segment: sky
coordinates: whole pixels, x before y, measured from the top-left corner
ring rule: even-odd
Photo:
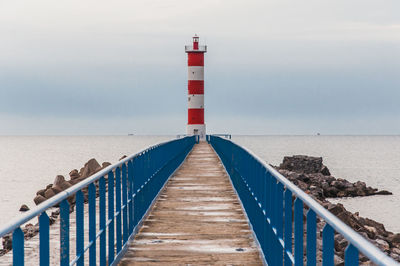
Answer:
[[[190,44],[192,35],[199,34],[201,43],[209,46],[205,57],[205,120],[208,133],[257,134],[400,134],[400,0],[307,0],[303,1],[283,0],[241,1],[197,0],[156,1],[50,0],[0,0],[0,135],[73,135],[184,134],[187,121],[187,56],[184,51],[184,45]]]

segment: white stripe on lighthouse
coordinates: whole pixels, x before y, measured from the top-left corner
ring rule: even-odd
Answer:
[[[204,80],[204,67],[202,66],[189,66],[188,69],[188,80]]]
[[[200,94],[192,94],[188,95],[188,108],[191,109],[199,109],[204,108],[204,95]]]

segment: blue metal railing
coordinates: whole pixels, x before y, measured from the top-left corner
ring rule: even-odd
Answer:
[[[133,237],[139,226],[142,219],[146,214],[161,189],[170,176],[183,161],[198,139],[194,136],[165,142],[151,147],[143,151],[128,157],[106,168],[44,202],[11,222],[7,225],[0,229],[0,238],[12,232],[13,260],[13,265],[24,265],[24,234],[20,227],[33,218],[39,217],[39,255],[40,265],[49,265],[50,261],[49,234],[49,218],[46,212],[49,208],[59,205],[60,215],[60,265],[84,265],[84,254],[88,251],[89,265],[95,265],[98,258],[101,265],[113,265],[117,263],[126,250],[129,239]],[[70,255],[70,204],[68,200],[75,195],[76,221],[76,257],[71,260]],[[84,226],[85,222],[84,207],[84,192],[87,188],[88,196],[88,221],[89,226],[88,239],[88,245],[84,247]],[[96,194],[98,194],[98,208],[99,230],[96,230]],[[96,254],[96,243],[99,239],[99,254]],[[108,245],[106,241],[108,237]]]
[[[334,232],[341,234],[349,242],[345,251],[345,265],[359,265],[359,252],[378,265],[400,265],[357,233],[270,166],[257,156],[247,149],[236,144],[230,140],[211,135],[207,138],[221,159],[241,200],[254,232],[262,250],[265,260],[270,265],[303,265],[303,261],[307,260],[307,265],[317,265],[317,216],[326,221],[322,233],[322,265],[334,266]],[[303,217],[303,212],[308,209],[306,217]],[[306,251],[303,247],[306,242]],[[304,231],[304,221],[306,225]]]

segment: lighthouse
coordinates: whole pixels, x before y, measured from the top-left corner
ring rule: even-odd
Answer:
[[[193,38],[193,44],[185,46],[185,51],[188,55],[188,114],[187,135],[199,135],[200,139],[204,141],[206,134],[206,127],[204,121],[204,54],[207,50],[207,46],[204,45],[200,46],[199,43],[199,38],[196,34]]]

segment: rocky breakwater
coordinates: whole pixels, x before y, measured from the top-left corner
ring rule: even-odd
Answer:
[[[279,172],[312,197],[323,206],[349,226],[394,259],[400,262],[400,234],[387,231],[384,225],[369,218],[360,217],[358,212],[354,213],[347,211],[341,203],[335,204],[329,202],[328,198],[352,197],[361,197],[375,195],[389,195],[393,193],[385,190],[380,190],[371,187],[360,181],[353,183],[341,178],[336,178],[330,174],[329,169],[324,165],[321,157],[313,157],[302,155],[294,155],[296,156],[284,157],[283,162],[278,166],[274,166]],[[340,235],[335,232],[335,265],[344,265],[344,251],[347,245],[347,241]],[[318,246],[321,251],[322,245],[322,230],[325,222],[318,218],[317,223],[318,232],[317,237]],[[370,263],[367,258],[361,255],[359,260],[366,265]],[[307,206],[304,211],[304,216],[306,218]],[[317,259],[321,262],[321,256]]]
[[[33,202],[37,205],[51,198],[59,193],[84,180],[90,176],[98,172],[111,164],[108,162],[103,162],[101,166],[96,159],[92,158],[86,163],[84,165],[80,170],[74,169],[69,173],[69,180],[66,180],[63,175],[57,175],[54,180],[53,184],[48,184],[45,188],[41,189],[36,192],[36,196],[33,198]],[[24,233],[24,237],[26,240],[31,238],[38,234],[39,230],[39,226],[38,223],[34,224],[30,223],[21,228]],[[3,242],[2,240],[3,247],[0,251],[0,256],[6,253],[12,249],[12,238],[11,234],[3,237]],[[50,222],[51,226],[57,219],[59,215],[59,210],[55,209],[49,216]],[[74,209],[75,200],[75,196],[72,196],[67,199],[70,205],[70,211],[72,212]],[[88,199],[88,192],[87,188],[82,190],[84,197],[86,203]],[[25,204],[23,204],[20,209],[20,211],[26,211],[30,208]]]

